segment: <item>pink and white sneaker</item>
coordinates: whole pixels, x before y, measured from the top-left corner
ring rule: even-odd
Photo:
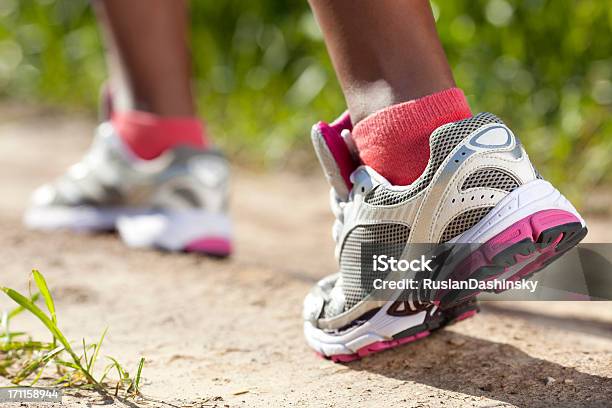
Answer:
[[[229,166],[222,154],[216,151],[195,149],[187,146],[177,146],[153,160],[142,160],[135,156],[123,142],[109,122],[105,122],[98,127],[92,147],[83,159],[54,182],[40,187],[34,194],[24,219],[26,225],[31,228],[48,230],[63,229],[91,231],[117,230],[125,243],[133,247],[150,247],[173,251],[183,251],[203,253],[216,256],[227,256],[232,252],[231,222],[227,213]]]
[[[430,280],[515,281],[531,276],[577,244],[587,233],[584,220],[559,191],[536,172],[518,138],[497,117],[489,113],[482,113],[470,118],[441,126],[430,135],[430,160],[422,175],[409,186],[395,186],[371,168],[360,163],[352,148],[350,119],[347,114],[331,125],[320,123],[313,127],[312,139],[326,176],[332,187],[332,206],[336,219],[333,230],[340,272],[320,281],[307,296],[304,303],[304,331],[308,344],[320,354],[336,361],[347,361],[424,337],[432,330],[458,317],[463,318],[475,313],[475,297],[481,289],[448,289],[425,290],[418,284],[426,278]],[[372,257],[383,253],[398,260],[414,260],[427,254],[435,256],[433,273],[425,269],[399,272],[372,268]],[[381,282],[412,280],[417,282],[418,289],[381,287]]]

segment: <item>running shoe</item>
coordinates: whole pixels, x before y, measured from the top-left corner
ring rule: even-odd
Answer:
[[[348,361],[427,336],[431,331],[459,317],[466,317],[475,313],[475,297],[480,290],[422,290],[393,290],[374,288],[374,281],[398,279],[396,272],[378,271],[368,267],[377,248],[399,259],[408,259],[426,253],[436,255],[430,278],[440,280],[514,281],[531,276],[577,244],[587,233],[584,220],[556,188],[542,178],[532,165],[521,143],[504,123],[492,113],[482,113],[470,118],[439,127],[430,136],[430,159],[422,175],[409,186],[395,186],[371,168],[359,162],[352,142],[350,118],[346,114],[331,125],[321,122],[312,127],[312,140],[327,179],[332,186],[331,201],[336,220],[333,228],[339,272],[320,281],[307,296],[304,303],[304,331],[308,344],[319,354],[337,361]],[[409,278],[419,281],[423,274],[413,273]]]
[[[25,224],[30,228],[48,230],[66,229],[91,232],[117,230],[125,243],[132,247],[151,247],[165,250],[196,252],[219,256],[228,256],[232,250],[231,223],[227,213],[229,166],[222,154],[212,150],[202,150],[186,146],[178,146],[165,152],[154,160],[143,160],[135,156],[123,142],[109,122],[104,122],[97,129],[93,144],[86,156],[53,183],[45,185],[36,190],[24,218]]]

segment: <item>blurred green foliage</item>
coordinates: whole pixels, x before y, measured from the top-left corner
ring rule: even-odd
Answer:
[[[467,93],[475,111],[487,110],[497,113],[509,123],[527,146],[532,158],[546,177],[562,184],[572,196],[582,189],[612,181],[612,125],[610,119],[612,104],[612,3],[608,0],[437,0],[432,3],[441,36],[458,83]],[[311,124],[320,119],[331,120],[344,109],[344,103],[320,33],[304,0],[258,0],[192,1],[192,44],[195,68],[195,83],[202,114],[215,138],[238,159],[277,167],[310,159],[307,134]],[[93,15],[86,0],[0,0],[0,96],[64,106],[85,106],[93,111],[97,103],[98,88],[106,76],[103,52]]]

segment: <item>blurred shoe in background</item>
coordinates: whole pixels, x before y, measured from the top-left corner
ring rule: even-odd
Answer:
[[[189,251],[221,256],[228,256],[232,252],[231,223],[227,213],[229,172],[228,162],[220,152],[209,149],[180,145],[168,149],[153,159],[145,160],[135,155],[118,134],[114,126],[108,121],[98,126],[92,148],[81,161],[73,166],[55,182],[42,186],[34,193],[25,217],[25,224],[31,228],[49,230],[64,229],[84,231],[100,231],[117,230],[125,243],[133,247],[150,247],[173,251]]]

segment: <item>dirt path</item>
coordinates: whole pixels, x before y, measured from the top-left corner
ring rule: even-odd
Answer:
[[[92,236],[27,232],[20,224],[20,213],[31,189],[54,176],[77,159],[88,144],[93,123],[81,118],[58,116],[7,106],[0,108],[0,284],[25,289],[29,270],[35,267],[44,272],[58,300],[60,323],[71,339],[95,339],[106,325],[110,328],[105,351],[134,367],[140,355],[146,357],[144,393],[179,406],[357,406],[451,407],[612,406],[612,303],[487,303],[480,316],[433,335],[429,339],[347,365],[338,365],[315,357],[304,342],[301,331],[301,302],[312,282],[334,270],[326,188],[321,177],[275,176],[237,172],[234,185],[233,213],[237,224],[237,255],[227,262],[202,257],[128,250],[112,235]],[[611,241],[610,221],[590,220],[590,241]],[[66,406],[84,406],[92,402],[85,397],[65,397]],[[36,333],[43,333],[36,322],[21,317],[18,324]],[[11,305],[5,298],[0,298],[0,310]]]

